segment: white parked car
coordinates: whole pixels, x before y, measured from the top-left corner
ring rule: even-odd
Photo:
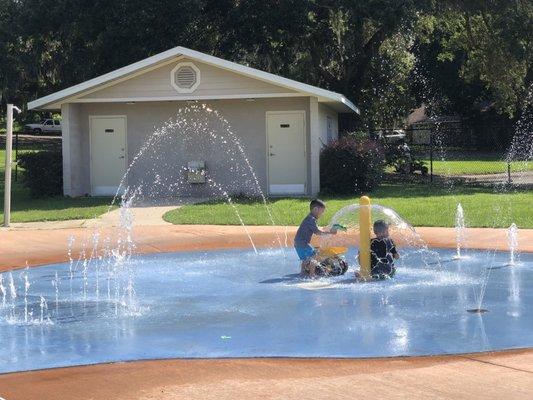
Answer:
[[[30,124],[26,124],[24,128],[24,133],[28,133],[32,132],[36,134],[51,133],[61,133],[61,121],[54,119],[46,119],[40,123]]]

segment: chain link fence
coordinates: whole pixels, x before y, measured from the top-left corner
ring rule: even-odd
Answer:
[[[432,123],[418,124],[405,131],[401,130],[381,130],[374,132],[374,136],[380,137],[386,147],[388,166],[387,172],[399,179],[408,176],[414,178],[418,177],[429,182],[440,182],[444,180],[452,180],[459,183],[475,185],[510,185],[524,187],[533,187],[533,162],[523,151],[521,156],[511,155],[507,149],[503,150],[495,148],[480,150],[471,145],[469,134],[457,121],[442,121],[438,123]],[[520,143],[521,146],[531,146],[531,143]]]
[[[15,133],[13,137],[13,160],[14,164],[12,178],[16,183],[20,177],[20,173],[17,162],[19,154],[26,152],[49,150],[61,151],[62,142],[61,136],[44,136],[30,135],[18,133]],[[5,149],[5,135],[0,135],[0,149]],[[3,181],[3,175],[0,177]]]

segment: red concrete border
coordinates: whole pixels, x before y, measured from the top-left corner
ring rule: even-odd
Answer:
[[[90,250],[91,236],[95,230],[87,228],[74,228],[76,229],[0,231],[0,271],[24,267],[69,261],[66,249],[70,235],[75,238],[72,254],[76,258],[86,245]],[[183,225],[170,225],[168,226],[140,226],[134,228],[133,235],[136,245],[136,251],[140,253],[204,250],[226,248],[251,248],[249,239],[243,227],[237,226]],[[258,247],[279,246],[279,243],[290,246],[297,227],[264,226],[250,226],[246,228]],[[466,240],[466,247],[480,249],[488,249],[507,250],[506,229],[469,228]],[[429,247],[455,248],[455,229],[449,228],[419,227],[417,231]],[[525,252],[533,252],[533,229],[525,229],[519,231],[519,250]],[[117,233],[116,228],[106,228],[99,230],[101,238],[108,237],[115,241]],[[334,239],[349,244],[357,244],[357,237],[339,235]],[[402,238],[397,236],[396,240],[402,245]]]
[[[489,400],[494,399],[530,399],[533,392],[533,351],[512,351],[502,353],[428,357],[372,359],[267,359],[162,360],[129,362],[43,370],[0,375],[0,395],[9,400],[35,399],[44,400],[69,400],[110,399],[119,400],[142,399],[217,399],[296,399],[469,399]]]

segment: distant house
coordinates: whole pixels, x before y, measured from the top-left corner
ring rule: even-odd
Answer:
[[[153,129],[174,116],[178,107],[185,106],[192,101],[202,102],[217,110],[228,120],[237,136],[244,145],[264,192],[273,195],[311,195],[320,192],[319,155],[322,145],[338,137],[338,113],[358,113],[357,107],[340,94],[268,73],[182,47],[177,47],[90,80],[30,102],[27,107],[32,110],[61,110],[63,121],[63,157],[64,195],[114,195],[127,167]],[[180,154],[171,162],[178,167],[186,167],[190,161],[199,161],[208,171],[215,171],[222,157],[228,157],[222,150],[202,158],[192,151],[186,154]],[[130,186],[143,180],[143,175],[128,176]],[[152,165],[165,173],[165,166]],[[246,193],[247,187],[238,189]]]
[[[411,144],[430,144],[430,137],[432,133],[439,132],[448,136],[455,136],[458,134],[451,135],[451,133],[461,132],[461,118],[454,116],[435,116],[429,117],[427,114],[427,108],[424,103],[420,107],[415,109],[410,113],[406,119],[407,131]]]

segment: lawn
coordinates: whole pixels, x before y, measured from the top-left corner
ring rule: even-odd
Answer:
[[[437,175],[481,175],[488,174],[507,173],[508,167],[501,154],[481,153],[458,153],[450,152],[446,157],[445,161],[440,160],[437,156],[434,157],[433,164],[433,173]],[[533,170],[533,162],[513,161],[511,164],[511,172],[518,172],[528,170]],[[429,169],[429,159],[423,159]]]
[[[374,203],[383,205],[393,208],[408,221],[416,226],[453,226],[455,209],[458,202],[462,203],[469,225],[480,227],[507,227],[514,221],[522,228],[533,228],[533,191],[521,191],[499,194],[488,188],[481,188],[456,186],[453,191],[443,188],[414,184],[408,185],[386,184],[371,194]],[[12,222],[50,221],[94,218],[106,212],[111,199],[99,197],[71,198],[61,197],[33,199],[21,183],[22,174],[19,169],[19,182],[13,180],[12,201]],[[210,203],[188,206],[170,212],[165,215],[165,220],[178,224],[215,224],[226,225],[239,223],[235,212],[223,201],[214,201]],[[308,199],[274,199],[269,202],[276,225],[298,225],[307,211]],[[245,223],[251,225],[267,225],[271,223],[262,202],[253,201],[237,201],[236,205]],[[337,210],[348,204],[357,202],[357,198],[343,198],[324,196],[328,204],[328,209],[321,223],[325,224]],[[0,156],[0,221],[3,220],[3,186],[5,158],[5,151],[1,150]],[[466,171],[468,166],[479,161],[455,161],[446,162],[445,167],[451,169],[452,162],[462,166],[456,170]],[[24,146],[23,151],[37,151],[42,147]],[[497,160],[485,160],[491,166],[497,165]]]
[[[18,182],[15,182],[13,173],[12,181],[11,222],[51,221],[75,219],[86,219],[96,217],[106,212],[111,201],[111,198],[98,197],[76,198],[59,197],[36,199],[31,198],[28,191],[22,184],[22,174],[19,168]],[[5,150],[0,150],[0,223],[3,223],[3,211],[5,159]],[[21,150],[24,151],[36,151],[33,147],[32,150]]]
[[[457,202],[462,204],[468,225],[474,227],[508,227],[513,221],[521,228],[533,228],[533,191],[522,191],[498,194],[489,188],[465,187],[456,187],[452,193],[448,189],[416,184],[385,184],[370,195],[374,204],[380,204],[394,209],[405,219],[414,226],[439,226],[450,227],[454,226],[454,219]],[[240,223],[233,209],[225,201],[214,201],[209,203],[190,205],[169,212],[163,217],[166,221],[176,224],[202,224],[235,225]],[[269,203],[276,225],[298,225],[308,211],[308,199],[283,199],[271,199]],[[245,224],[250,225],[267,225],[271,223],[264,206],[261,201],[242,201],[236,200],[235,204]],[[325,215],[320,221],[322,225],[326,224],[337,210],[346,205],[358,202],[358,197],[344,198],[322,196],[328,205]]]
[[[488,174],[507,173],[507,163],[500,160],[461,160],[439,161],[433,160],[433,173],[437,175],[481,175]],[[528,170],[533,170],[533,163],[517,162],[513,162],[511,165],[511,172],[518,172]],[[429,169],[429,160],[425,160],[428,167]]]

